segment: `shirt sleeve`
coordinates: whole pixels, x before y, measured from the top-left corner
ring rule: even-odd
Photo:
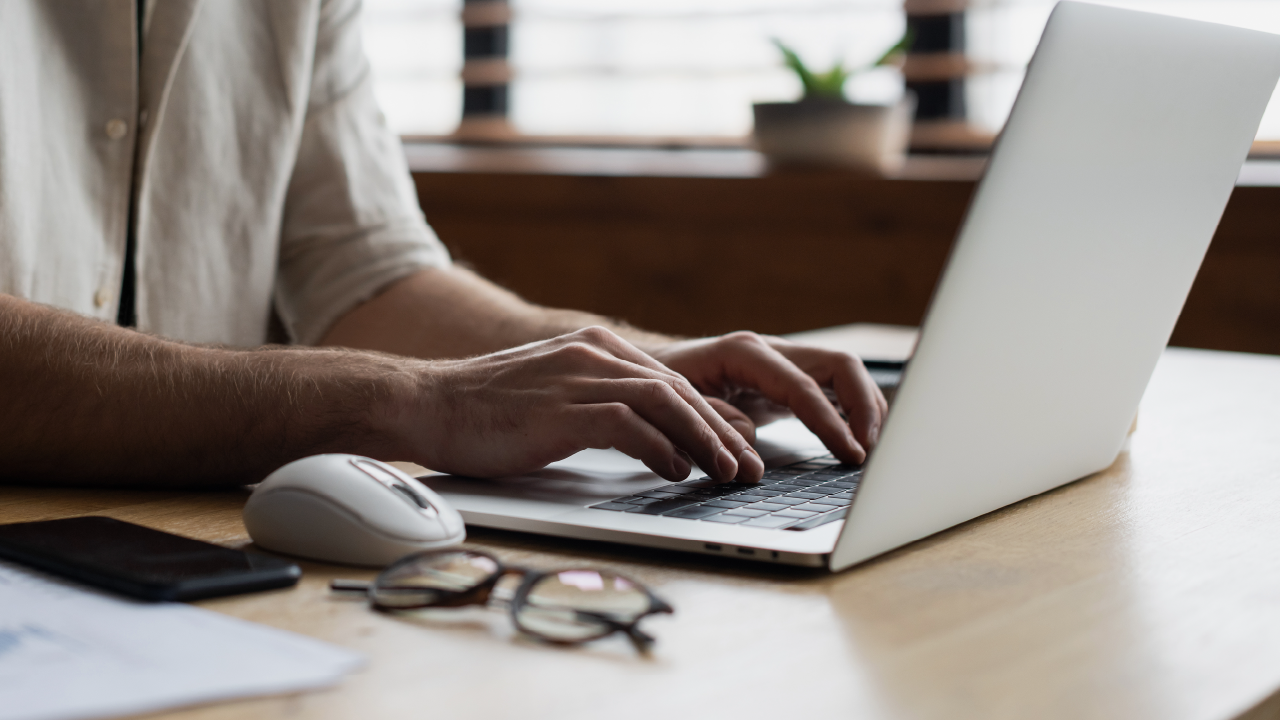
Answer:
[[[295,164],[286,197],[275,296],[276,310],[294,342],[313,346],[339,317],[392,283],[426,267],[448,267],[451,258],[421,213],[399,139],[389,130],[373,96],[371,71],[360,41],[358,1],[326,2],[319,15],[311,88]]]

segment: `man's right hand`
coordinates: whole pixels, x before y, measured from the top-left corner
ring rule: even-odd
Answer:
[[[586,448],[618,448],[672,481],[686,478],[694,461],[716,480],[757,481],[764,465],[746,441],[754,429],[746,415],[720,401],[704,399],[688,381],[605,328],[590,328],[496,353],[464,359],[428,360],[349,350],[278,348],[244,350],[188,345],[124,329],[0,294],[0,438],[0,482],[87,485],[211,486],[254,483],[290,460],[317,453],[346,452],[416,462],[436,470],[472,476],[500,476],[527,473]]]
[[[688,477],[691,459],[714,480],[757,482],[764,471],[763,462],[731,422],[749,430],[752,423],[729,406],[714,409],[685,378],[669,369],[607,329],[591,327],[562,336],[475,358],[415,363],[417,370],[395,376],[389,410],[376,420],[395,441],[390,450],[435,470],[474,477],[513,475],[535,470],[587,448],[615,448],[640,460],[661,477],[675,481]]]

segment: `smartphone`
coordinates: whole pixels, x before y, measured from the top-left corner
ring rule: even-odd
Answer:
[[[296,585],[302,573],[297,565],[281,558],[234,550],[106,517],[89,516],[47,521],[0,525],[0,557],[57,575],[141,599],[156,601],[186,601]]]

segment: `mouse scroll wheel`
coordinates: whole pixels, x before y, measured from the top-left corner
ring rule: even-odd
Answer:
[[[403,495],[419,507],[425,509],[433,509],[426,499],[407,485],[402,482],[397,482],[390,487]]]

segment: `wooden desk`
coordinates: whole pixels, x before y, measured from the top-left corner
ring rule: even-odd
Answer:
[[[480,531],[469,542],[512,561],[540,566],[588,562],[623,570],[652,585],[676,606],[677,614],[648,624],[660,640],[652,658],[640,658],[620,639],[574,650],[544,647],[513,637],[502,614],[480,611],[418,622],[374,614],[360,602],[331,598],[324,587],[332,577],[369,577],[368,572],[307,563],[298,588],[200,603],[208,608],[335,642],[368,654],[370,667],[329,691],[224,704],[165,715],[174,718],[718,718],[1231,718],[1244,713],[1280,686],[1280,358],[1171,349],[1164,357],[1147,394],[1130,448],[1109,471],[985,517],[837,576],[752,566],[708,558]],[[0,488],[0,522],[99,513],[237,547],[249,542],[238,516],[246,493],[59,491]],[[892,351],[909,345],[909,334],[855,328],[820,340]],[[1278,717],[1279,701],[1253,709],[1250,717]]]

